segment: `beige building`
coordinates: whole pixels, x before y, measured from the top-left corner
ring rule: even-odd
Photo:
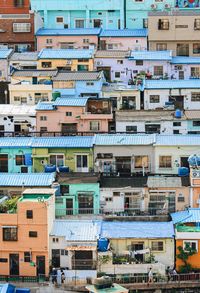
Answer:
[[[158,12],[149,12],[149,50],[157,50],[155,51],[164,50],[172,50],[174,56],[189,56],[200,57],[200,43],[199,39],[200,23],[200,16],[199,12],[195,11],[172,11],[168,12],[166,11]]]

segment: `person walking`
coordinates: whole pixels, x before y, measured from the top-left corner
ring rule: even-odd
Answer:
[[[153,274],[152,269],[151,267],[148,273],[148,286],[149,284],[149,283],[153,283]]]

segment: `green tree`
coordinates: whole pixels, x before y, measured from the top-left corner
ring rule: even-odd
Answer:
[[[180,266],[179,271],[182,273],[188,273],[192,271],[192,269],[193,269],[191,264],[189,263],[188,262],[188,258],[193,255],[197,253],[197,251],[190,246],[189,243],[186,243],[184,250],[182,246],[179,246],[178,248],[179,252],[176,257],[182,261],[184,265]]]

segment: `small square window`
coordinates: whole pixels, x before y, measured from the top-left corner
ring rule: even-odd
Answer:
[[[29,219],[33,219],[33,210],[27,210],[26,213],[26,218]]]
[[[150,95],[150,103],[159,103],[160,101],[160,96],[158,95]]]
[[[56,17],[56,22],[59,23],[63,23],[64,22],[64,18],[62,17]]]
[[[66,112],[66,116],[69,116],[67,117],[72,116],[72,112]]]
[[[137,65],[135,66],[143,66],[143,60],[136,60],[135,64]]]
[[[117,60],[117,64],[123,64],[123,60]]]
[[[37,232],[38,231],[29,231],[29,237],[33,238],[37,238],[38,237]]]
[[[31,262],[31,252],[24,252],[24,262]]]
[[[24,165],[25,163],[25,156],[23,155],[16,155],[15,157],[15,161],[17,166]]]
[[[115,72],[115,78],[120,78],[121,74],[120,76],[120,72]]]

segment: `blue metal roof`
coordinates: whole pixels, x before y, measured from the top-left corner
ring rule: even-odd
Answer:
[[[185,88],[190,89],[195,88],[199,89],[200,87],[200,80],[196,79],[195,80],[189,79],[191,80],[145,80],[144,83],[144,89],[187,89]]]
[[[57,148],[55,147],[64,148],[89,148],[93,146],[93,142],[94,138],[93,136],[67,136],[69,137],[63,136],[65,137],[46,137],[34,138],[32,145],[33,148]]]
[[[119,134],[100,134],[98,135],[97,133],[95,140],[95,145],[111,145],[109,146],[118,145],[150,145],[154,143],[155,141],[155,135],[146,135],[140,134],[142,135],[126,134],[123,135]]]
[[[86,59],[93,58],[94,50],[88,49],[62,49],[58,50],[50,49],[42,49],[38,55],[38,58],[41,59]]]
[[[13,51],[12,49],[0,49],[0,59],[7,59]]]
[[[181,146],[179,145],[186,146],[199,146],[200,144],[200,135],[179,135],[173,134],[175,135],[157,135],[156,137],[156,141],[155,146]]]
[[[100,34],[100,37],[147,37],[148,34],[148,30],[146,29],[124,29],[120,30],[112,29],[114,30],[108,29],[104,29],[106,30],[102,30]]]
[[[36,111],[39,110],[46,110],[44,111],[51,110],[49,111],[55,110],[55,107],[53,102],[39,102],[36,107]]]
[[[171,63],[174,64],[200,64],[200,57],[186,57],[178,56],[176,57],[172,57],[172,59]]]
[[[53,227],[50,233],[51,236],[64,237],[68,241],[94,241],[96,242],[99,237],[100,228],[101,222],[89,220],[81,220],[81,224],[79,220],[55,220],[53,224]]]
[[[101,232],[101,236],[104,237],[112,239],[127,238],[161,238],[173,238],[175,233],[174,234],[173,222],[134,222],[136,221],[130,222],[123,221],[121,222],[117,221],[111,222],[107,221],[103,221],[102,223]]]
[[[41,186],[48,187],[52,185],[52,184],[55,180],[55,173],[9,173],[0,173],[0,186],[17,186],[22,187],[22,186],[26,187],[35,186],[39,187]]]
[[[200,223],[200,208],[190,208],[186,210],[174,213],[171,214],[172,220],[174,224],[181,223]]]
[[[33,140],[35,138],[27,137],[1,137],[0,140],[0,148],[30,148]]]
[[[131,51],[131,53],[129,59],[132,60],[155,60],[168,61],[172,60],[172,51]]]
[[[41,28],[36,32],[36,36],[73,36],[90,35],[99,35],[101,31],[101,28],[84,28],[66,29],[47,29]]]
[[[72,106],[76,107],[77,106],[82,107],[80,106],[84,107],[87,103],[88,98],[87,97],[85,98],[80,98],[82,97],[77,98],[73,97],[62,96],[61,98],[57,98],[53,104],[55,105],[53,106]]]

